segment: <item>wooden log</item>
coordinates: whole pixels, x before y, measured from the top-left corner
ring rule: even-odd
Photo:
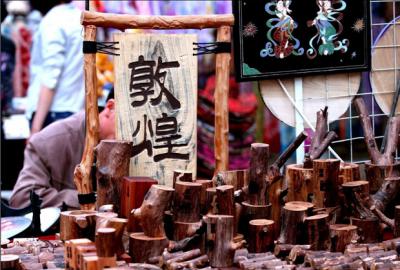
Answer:
[[[206,214],[208,210],[207,199],[207,191],[206,193],[207,188],[211,188],[213,185],[213,181],[211,180],[197,180],[194,182],[199,183],[203,186],[201,187],[200,202],[201,214]]]
[[[178,170],[174,170],[173,175],[173,188],[175,188],[175,184],[177,181],[184,182],[193,182],[193,178],[192,173],[191,171]]]
[[[74,182],[77,188],[79,194],[92,194],[93,191],[91,175],[91,171],[94,160],[94,149],[98,143],[99,139],[99,121],[97,99],[97,88],[96,81],[97,83],[96,62],[96,53],[84,54],[84,66],[85,88],[85,121],[86,125],[85,140],[85,144],[81,162],[76,167],[74,173]],[[84,40],[95,42],[96,40],[96,27],[92,25],[84,26]],[[95,206],[95,201],[89,203],[81,204],[81,210],[94,210]]]
[[[227,26],[233,26],[234,18],[232,14],[220,15],[202,15],[166,16],[142,16],[123,14],[111,14],[87,11],[82,12],[81,21],[82,25],[95,25],[99,27],[114,28],[122,30],[129,29],[193,29],[216,28],[226,25]]]
[[[151,178],[145,177],[131,177],[125,176],[123,179],[123,184],[121,202],[121,217],[129,219],[131,210],[140,207],[143,202],[145,195],[153,184],[158,184],[157,180]],[[128,219],[127,232],[136,232],[141,230],[139,222],[133,220],[129,221]]]
[[[106,204],[113,204],[116,213],[121,214],[121,210],[120,210],[123,180],[123,177],[129,174],[129,165],[132,149],[132,142],[127,141],[109,140],[102,140],[95,148],[96,161],[97,197],[97,208]]]
[[[385,211],[385,210],[389,203],[390,203],[395,199],[398,194],[400,190],[400,177],[387,177],[389,178],[385,178],[381,186],[377,192],[371,196],[372,204],[376,206],[375,207],[381,211]]]
[[[315,202],[316,207],[332,207],[336,206],[340,204],[339,197],[338,195],[341,184],[339,180],[340,160],[334,159],[320,159],[313,161],[313,186]]]
[[[295,245],[290,251],[289,255],[288,256],[288,260],[292,262],[294,264],[301,264],[305,261],[304,260],[306,254],[310,249],[310,245],[308,245],[305,249],[303,245]]]
[[[268,171],[269,145],[260,143],[253,143],[251,146],[251,156],[249,172],[248,198],[248,202],[253,205],[267,205],[266,190],[267,187],[266,178]]]
[[[248,246],[249,252],[258,253],[265,252],[272,249],[274,243],[275,235],[274,225],[274,221],[265,219],[258,219],[249,221],[249,231]]]
[[[217,196],[216,200],[217,210],[218,214],[223,215],[230,215],[235,216],[234,192],[234,187],[230,185],[224,185],[216,188],[216,196]]]
[[[131,233],[129,241],[129,254],[132,258],[132,262],[140,262],[138,263],[147,262],[151,258],[156,256],[160,256],[165,248],[167,248],[169,243],[168,239],[165,236],[161,237],[149,237],[141,233]]]
[[[203,218],[207,225],[207,236],[206,234],[207,243],[206,244],[207,254],[210,260],[210,265],[213,267],[229,267],[233,265],[234,254],[235,250],[241,247],[244,243],[243,241],[238,243],[233,243],[233,233],[234,221],[233,216],[221,215],[208,215]]]
[[[275,256],[280,258],[284,258],[290,254],[293,248],[297,247],[306,250],[310,250],[311,246],[309,245],[299,245],[287,244],[283,244],[277,243],[275,246],[274,250],[274,254]]]
[[[310,245],[312,250],[325,250],[329,248],[329,243],[330,239],[329,237],[329,233],[328,214],[317,214],[319,215],[310,216],[305,218],[305,225],[307,229],[307,241]]]
[[[282,185],[283,177],[280,177],[279,179],[275,181],[271,181],[271,182],[268,188],[268,193],[269,201],[271,205],[270,215],[270,219],[274,221],[275,225],[275,229],[276,235],[279,235],[280,231],[281,217],[281,209],[284,203],[283,202],[283,198],[284,192],[282,188]]]
[[[117,231],[113,228],[99,228],[96,233],[96,242],[95,240],[97,256],[100,258],[101,257],[115,257],[115,250],[116,250],[114,238],[115,238],[115,233]]]
[[[369,193],[369,183],[366,181],[355,181],[351,182],[343,183],[342,187],[345,198],[345,206],[349,216],[364,219],[373,217],[373,213],[371,211],[367,206],[370,200]]]
[[[371,164],[370,162],[366,162],[365,164],[365,168],[366,178],[369,183],[370,187],[370,193],[376,193],[382,185],[384,181],[384,179],[392,177],[396,177],[400,176],[400,163],[397,162],[397,163],[389,165],[381,165]]]
[[[271,204],[265,205],[253,205],[247,202],[242,202],[242,211],[239,224],[240,232],[243,233],[247,238],[248,232],[248,225],[250,221],[250,220],[259,219],[270,219],[270,216]]]
[[[356,241],[358,238],[357,231],[357,227],[353,225],[343,224],[334,224],[329,227],[330,231],[331,245],[331,251],[336,252],[344,252],[346,245],[350,244],[352,241]]]
[[[175,184],[175,189],[173,206],[173,210],[174,220],[180,222],[190,222],[188,223],[198,222],[200,219],[200,209],[201,211],[200,200],[202,187],[200,183],[189,182],[185,182],[177,181]]]
[[[221,171],[227,171],[229,167],[229,109],[228,105],[229,93],[230,66],[231,56],[230,51],[226,53],[220,53],[216,55],[216,71],[214,99],[215,101],[215,128],[214,145],[215,167],[215,175]],[[231,42],[231,27],[226,25],[224,26],[220,25],[217,30],[217,42]]]
[[[291,244],[303,244],[305,241],[305,236],[302,232],[304,231],[304,219],[306,215],[307,210],[307,206],[299,205],[288,205],[286,203],[282,210],[282,217],[281,230],[280,235],[278,239],[278,243]]]
[[[216,179],[217,183],[217,186],[222,185],[230,185],[234,186],[234,190],[239,190],[243,188],[248,185],[249,179],[249,171],[250,170],[246,169],[244,170],[224,171],[222,171],[218,173]]]
[[[305,207],[307,208],[306,215],[309,216],[313,215],[313,213],[315,205],[313,203],[302,201],[290,201],[285,203],[285,205],[289,206],[292,206],[297,207],[295,206]]]
[[[211,187],[213,188],[207,188],[206,191],[206,201],[207,201],[206,205],[208,205],[208,208],[207,213],[216,214],[217,214],[217,210],[216,199],[217,199],[216,192],[216,187]]]
[[[314,194],[318,193],[318,190],[314,190],[316,187],[316,185],[313,185],[313,168],[305,168],[300,164],[292,164],[287,166],[286,171],[286,180],[288,189],[286,199],[288,201],[302,201],[306,202],[308,201],[316,203],[314,199],[313,201]]]
[[[172,263],[174,263],[186,261],[197,257],[201,255],[202,253],[200,249],[194,249],[185,252],[181,252],[172,257],[171,257],[167,260],[164,261],[164,264],[169,268]]]
[[[202,255],[202,256],[192,259],[188,261],[182,262],[176,262],[172,263],[168,269],[170,270],[187,269],[198,269],[199,267],[203,267],[207,265],[209,261],[209,259],[207,255]]]
[[[95,221],[96,211],[86,210],[77,210],[73,211],[67,211],[61,212],[60,217],[60,239],[64,241],[74,239],[85,237],[89,237],[90,239],[94,239],[95,227],[96,223]]]
[[[381,229],[379,223],[379,219],[375,217],[372,217],[368,219],[363,219],[352,217],[350,217],[350,224],[358,227],[357,232],[357,233],[359,237],[359,239],[358,239],[360,243],[375,243],[381,241],[382,236]]]
[[[145,197],[145,198],[140,208],[132,210],[133,218],[138,219],[143,229],[145,235],[149,237],[164,237],[165,233],[163,220],[165,211],[172,199],[174,189],[166,186],[158,185],[152,185]]]
[[[129,268],[127,269],[144,270],[161,270],[163,269],[159,267],[151,264],[135,263],[131,263],[130,265],[129,263]],[[116,269],[121,269],[120,267]]]
[[[339,176],[343,177],[342,178],[342,183],[346,183],[348,182],[361,180],[360,173],[360,169],[358,164],[354,163],[341,163],[340,165],[340,169]]]
[[[17,268],[19,261],[19,256],[17,255],[2,255],[0,259],[1,263],[1,269],[8,270],[17,269]]]
[[[194,223],[182,222],[175,221],[174,223],[173,234],[173,240],[177,241],[193,236],[196,232],[202,225],[201,221],[195,222]]]
[[[398,206],[395,206],[395,210],[394,219],[391,219],[389,218],[378,209],[374,206],[371,207],[371,209],[380,220],[391,228],[395,237],[399,237],[400,235],[400,205],[396,205]]]

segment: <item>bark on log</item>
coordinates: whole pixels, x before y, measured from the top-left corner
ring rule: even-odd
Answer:
[[[164,217],[164,213],[166,209],[170,204],[173,195],[174,189],[166,186],[158,185],[152,185],[145,197],[141,207],[136,209],[132,210],[132,214],[135,219],[138,219],[143,229],[145,235],[149,237],[161,237],[161,238],[165,236],[164,223],[163,221]]]
[[[314,196],[318,191],[313,189],[317,186],[313,184],[313,168],[305,168],[300,164],[292,164],[287,166],[286,171],[286,179],[287,183],[288,191],[286,198],[287,202],[294,201],[303,201],[307,202],[307,201],[315,203]]]
[[[202,188],[201,186],[200,203],[200,205],[201,211],[200,211],[202,215],[206,214],[208,209],[207,200],[207,191],[206,193],[207,188],[209,188],[213,187],[213,181],[211,180],[196,180],[195,183],[197,183],[201,184]]]
[[[132,261],[141,263],[146,262],[153,257],[160,256],[164,249],[168,247],[169,241],[166,237],[149,237],[144,235],[144,233],[131,233],[129,241],[129,254],[132,258]]]
[[[221,185],[230,185],[234,186],[234,190],[239,190],[243,188],[248,185],[249,177],[249,170],[247,169],[245,170],[224,171],[222,171],[217,174],[216,181],[218,186]]]
[[[96,202],[97,210],[101,205],[110,204],[114,205],[115,212],[121,215],[120,207],[121,203],[122,187],[123,177],[129,174],[129,163],[132,150],[132,142],[112,140],[102,140],[95,148],[96,161],[97,197],[97,204]]]
[[[207,265],[209,261],[209,259],[207,255],[202,255],[202,256],[192,259],[188,261],[182,262],[176,262],[171,264],[170,267],[168,267],[169,270],[188,269],[198,269],[199,267],[203,267]]]
[[[217,198],[216,193],[216,187],[211,187],[213,188],[207,188],[206,191],[206,201],[207,201],[206,205],[208,206],[207,213],[213,214],[217,214],[217,208],[216,202]]]
[[[247,202],[242,202],[242,207],[239,225],[239,232],[244,234],[247,239],[248,233],[248,225],[251,220],[258,219],[270,219],[271,204],[267,205],[254,205],[250,204]]]
[[[214,176],[221,171],[227,171],[229,166],[229,108],[228,104],[229,94],[230,65],[231,55],[230,53],[220,53],[216,55],[216,65],[215,86],[214,97],[215,103],[214,107],[215,111],[215,125],[214,146],[215,168]],[[231,30],[230,26],[220,26],[217,30],[217,42],[231,42]]]
[[[94,149],[98,143],[99,139],[99,121],[97,99],[97,88],[96,81],[97,83],[96,62],[96,53],[84,54],[84,66],[85,88],[85,121],[86,125],[85,140],[85,144],[81,162],[76,167],[74,173],[74,182],[77,188],[79,194],[89,194],[93,193],[92,181],[91,176],[91,171],[94,160]],[[96,27],[92,25],[84,26],[84,40],[95,42],[96,40]],[[94,210],[95,206],[94,200],[93,203],[81,204],[81,210]]]
[[[265,219],[257,219],[249,221],[249,231],[248,246],[249,252],[255,253],[259,253],[268,251],[272,249],[274,243],[275,235],[275,231],[274,227],[275,227],[274,221]]]
[[[352,241],[356,241],[358,238],[357,231],[357,227],[353,225],[341,224],[332,224],[334,225],[330,225],[330,230],[331,248],[330,248],[332,252],[344,252],[346,245],[350,244]]]
[[[129,263],[129,268],[127,269],[144,270],[161,270],[163,269],[159,267],[151,264],[135,263],[131,263],[130,265]],[[119,268],[116,269],[120,269],[120,266]]]
[[[201,208],[200,203],[201,193],[202,187],[200,183],[184,182],[179,181],[175,183],[175,190],[174,197],[173,210],[174,220],[180,222],[186,222],[191,223],[200,221],[200,212]]]
[[[340,204],[339,197],[338,196],[341,184],[339,180],[340,161],[336,159],[322,159],[318,160],[313,160],[313,186],[315,202],[316,207],[334,207]]]
[[[308,208],[306,206],[298,205],[287,205],[286,203],[282,210],[282,217],[281,230],[280,235],[278,239],[278,243],[289,244],[303,244],[305,241],[305,236],[303,232],[304,230],[304,220]]]
[[[193,236],[196,232],[202,225],[201,221],[200,220],[197,222],[192,223],[184,222],[179,222],[175,221],[174,223],[173,234],[173,240],[177,241]]]
[[[180,170],[174,170],[173,175],[173,188],[175,188],[175,184],[177,181],[184,182],[193,182],[193,179],[192,172],[188,171]]]
[[[370,188],[370,193],[376,193],[382,185],[384,181],[384,179],[392,177],[399,177],[400,175],[400,163],[394,163],[396,164],[385,166],[387,165],[379,165],[371,164],[370,162],[366,162],[365,165],[365,169],[367,181],[369,182]]]
[[[238,243],[233,243],[233,233],[234,221],[233,216],[221,215],[208,215],[203,218],[207,225],[207,236],[206,234],[207,243],[206,244],[207,254],[210,260],[210,265],[213,267],[229,267],[233,265],[234,254],[236,249],[240,248],[244,243],[243,241]]]
[[[226,25],[227,26],[233,26],[234,18],[231,14],[222,15],[192,16],[194,15],[178,16],[142,16],[122,14],[111,14],[87,11],[83,11],[82,14],[81,21],[82,25],[95,25],[99,27],[114,28],[122,30],[129,29],[196,29],[215,28]]]
[[[282,198],[283,194],[282,185],[283,177],[280,177],[280,179],[273,182],[272,181],[268,188],[268,193],[269,201],[271,205],[270,215],[270,219],[274,221],[275,223],[275,227],[276,235],[279,235],[280,231],[281,217],[281,209],[283,205],[283,200]]]
[[[387,177],[383,182],[380,188],[376,193],[371,196],[372,202],[372,204],[376,206],[375,207],[381,211],[385,211],[385,210],[389,203],[391,203],[396,197],[399,193],[400,189],[400,177]]]
[[[121,217],[128,218],[128,222],[127,229],[128,232],[136,232],[141,230],[139,223],[133,219],[129,220],[130,214],[132,209],[139,208],[143,202],[144,197],[152,185],[158,183],[157,180],[151,178],[145,177],[129,177],[127,176],[123,178],[123,184],[121,202]]]
[[[216,192],[217,200],[216,198],[217,208],[218,214],[223,215],[230,215],[235,216],[235,212],[234,193],[234,187],[230,185],[224,185],[216,188]]]
[[[357,181],[361,179],[360,174],[360,169],[358,164],[354,163],[341,163],[340,165],[340,169],[339,176],[343,177],[342,178],[342,184],[345,183],[355,181]]]
[[[267,205],[266,189],[267,187],[266,178],[268,171],[269,145],[260,143],[253,143],[251,146],[251,156],[249,172],[248,198],[248,202],[253,205]]]
[[[328,250],[329,246],[330,237],[329,239],[329,233],[328,214],[317,214],[319,215],[310,216],[305,218],[305,225],[307,229],[307,240],[309,245],[311,246],[311,250]]]
[[[201,255],[202,253],[200,249],[194,249],[184,252],[182,252],[173,256],[171,256],[173,253],[170,255],[168,259],[164,261],[164,263],[167,267],[168,268],[172,263],[181,262],[185,261],[190,260],[197,257]],[[164,257],[166,258],[168,257],[166,256]],[[164,256],[164,254],[162,255]]]
[[[371,159],[371,163],[381,166],[386,166],[393,165],[394,161],[394,155],[399,137],[400,129],[400,116],[390,118],[388,122],[389,127],[388,140],[385,148],[384,153],[381,154],[375,140],[373,131],[369,115],[364,101],[362,97],[358,97],[354,99],[353,103],[359,115],[362,128],[363,128],[365,141]]]
[[[309,251],[311,246],[309,245],[296,245],[291,247],[290,252],[288,256],[288,258],[292,263],[297,264],[302,264],[304,261],[305,256],[308,251]]]
[[[95,229],[96,221],[95,222],[96,211],[86,210],[78,210],[74,211],[69,211],[61,212],[60,219],[60,239],[64,241],[72,239],[87,237],[94,240]]]
[[[367,181],[355,181],[351,182],[347,182],[342,185],[343,191],[345,198],[345,206],[349,216],[364,219],[370,218],[374,216],[370,209],[366,206],[370,204],[369,189],[369,185]]]
[[[375,243],[381,241],[382,234],[380,228],[379,221],[376,217],[372,217],[368,219],[361,219],[353,217],[351,217],[350,220],[351,225],[357,226],[357,233],[359,236],[359,242],[364,243]]]
[[[374,206],[371,207],[371,209],[380,220],[391,228],[395,237],[400,237],[400,205],[396,205],[398,206],[395,206],[395,210],[394,219],[391,219],[387,217],[378,209]]]

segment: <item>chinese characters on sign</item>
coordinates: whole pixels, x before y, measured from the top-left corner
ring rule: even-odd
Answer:
[[[117,139],[133,140],[132,157],[130,175],[149,176],[157,179],[162,184],[171,184],[173,170],[178,169],[191,171],[195,176],[196,160],[196,149],[197,69],[197,60],[193,53],[193,42],[197,42],[195,35],[163,35],[141,34],[115,34],[115,41],[120,42],[121,56],[115,58],[116,74],[115,92],[116,96],[117,120]]]

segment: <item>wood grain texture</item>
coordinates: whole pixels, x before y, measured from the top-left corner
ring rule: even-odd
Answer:
[[[74,182],[77,188],[79,194],[87,194],[93,192],[92,181],[90,177],[92,165],[94,160],[94,149],[98,143],[99,139],[99,121],[97,99],[96,54],[85,54],[84,59],[85,94],[85,121],[86,125],[85,144],[81,162],[76,167],[74,173]],[[96,41],[96,27],[90,25],[85,27],[84,38],[85,41]],[[95,206],[95,203],[89,204],[81,205],[81,209],[86,210],[93,210]]]
[[[193,43],[197,41],[196,35],[127,34],[119,33],[114,35],[114,41],[119,42],[120,56],[114,58],[116,77],[115,85],[117,138],[120,139],[133,141],[133,152],[137,151],[130,160],[130,176],[147,176],[158,180],[160,184],[172,185],[173,173],[175,169],[188,171],[192,172],[193,178],[196,179],[197,137],[197,59],[193,54]],[[139,56],[143,56],[143,61],[154,61],[152,67],[142,66],[136,68],[137,73],[133,74],[133,63],[139,61]],[[161,85],[165,87],[180,104],[180,108],[174,105],[162,90]],[[163,63],[177,61],[180,67],[163,67],[157,71],[161,59]],[[163,155],[169,152],[185,155],[185,160],[177,157],[167,158]],[[137,94],[141,91],[138,86],[140,83],[143,90],[155,92],[132,97],[131,94]],[[158,80],[141,77],[152,73],[154,79],[159,72]],[[138,69],[149,68],[146,74],[139,74]],[[151,141],[151,148],[144,147],[143,141]],[[184,146],[168,148],[167,143]],[[132,74],[135,78],[130,90]],[[164,139],[180,135],[169,141]],[[176,118],[176,125],[173,121],[170,117]],[[169,122],[163,122],[166,118]],[[162,99],[156,100],[159,96]]]
[[[229,26],[233,26],[234,22],[234,18],[232,14],[220,15],[203,15],[165,16],[142,16],[123,14],[109,14],[96,12],[82,11],[81,21],[82,25],[94,25],[100,27],[114,28],[122,30],[127,29],[193,29],[216,28],[226,25]]]
[[[231,57],[231,53],[220,53],[216,55],[216,85],[214,94],[215,104],[215,127],[214,150],[216,164],[215,165],[215,174],[221,171],[227,171],[229,166],[229,138],[228,140],[229,132],[229,109],[228,105],[229,91],[230,63]],[[217,29],[217,42],[231,42],[231,28],[228,26],[223,26]]]

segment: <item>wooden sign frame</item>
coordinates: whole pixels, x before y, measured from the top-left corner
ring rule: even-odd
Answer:
[[[82,11],[81,23],[84,27],[84,41],[96,41],[96,27],[100,27],[115,28],[123,31],[127,29],[194,29],[217,28],[217,42],[231,42],[231,28],[234,23],[234,18],[232,14],[220,15],[150,16],[144,16],[121,14],[110,14],[87,11]],[[96,72],[96,63],[95,54],[84,54],[84,61],[85,91],[85,109],[86,131],[85,146],[83,156],[80,164],[76,167],[74,175],[74,181],[77,187],[79,194],[89,194],[93,192],[90,176],[90,172],[94,159],[94,149],[99,141],[99,124],[96,87],[97,83]],[[216,87],[214,95],[215,101],[215,137],[214,141],[215,147],[214,152],[216,163],[215,170],[215,174],[221,171],[228,170],[228,156],[229,110],[228,106],[229,88],[230,63],[231,53],[219,53],[216,57]],[[94,208],[94,203],[81,204],[81,209],[90,209]]]

